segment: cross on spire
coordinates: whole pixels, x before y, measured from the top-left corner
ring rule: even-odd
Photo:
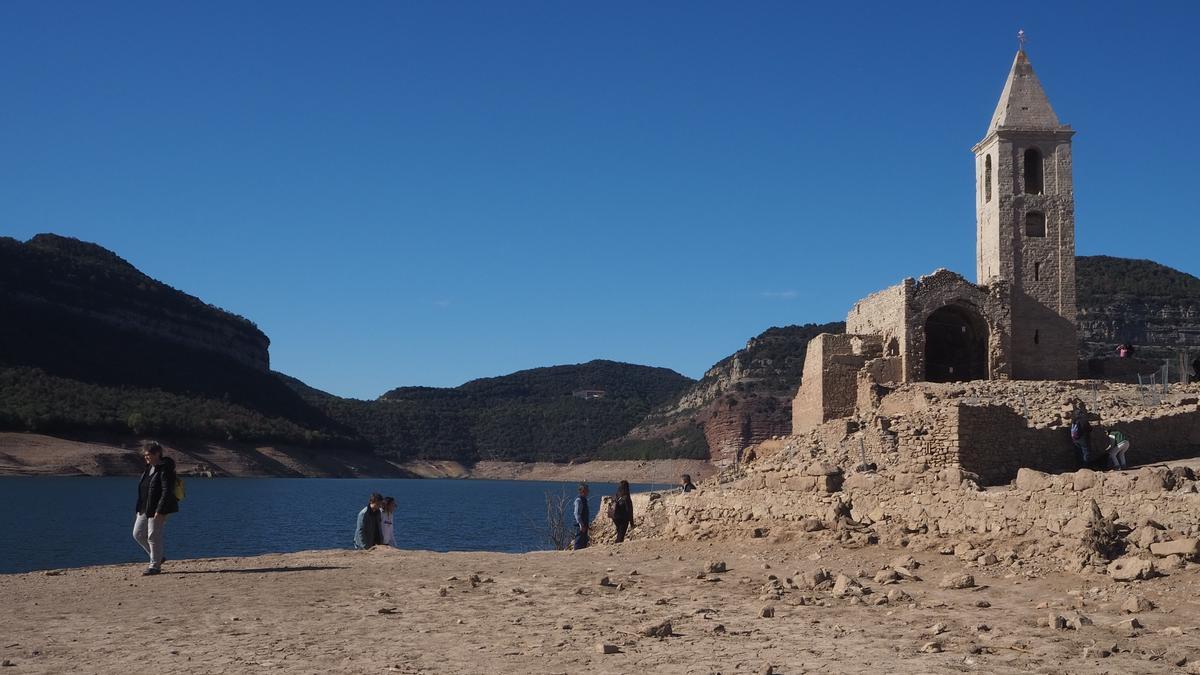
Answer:
[[[1024,29],[1019,29],[1017,33],[1017,38],[1019,45],[1019,51],[1024,51],[1027,38]]]

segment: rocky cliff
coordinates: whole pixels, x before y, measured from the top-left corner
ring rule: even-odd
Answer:
[[[657,410],[623,438],[608,444],[601,455],[647,458],[666,456],[709,456],[718,463],[732,462],[741,449],[775,436],[790,433],[791,410],[790,403],[798,386],[809,340],[822,333],[841,333],[845,324],[837,322],[771,328],[747,342],[745,347],[711,367],[700,381],[688,389],[675,401]]]
[[[1148,260],[1137,260],[1100,256],[1080,256],[1076,265],[1080,347],[1082,359],[1111,356],[1119,343],[1128,342],[1135,346],[1140,357],[1160,361],[1186,349],[1200,354],[1200,278]]]
[[[6,318],[4,357],[11,362],[39,361],[40,342],[21,338],[86,326],[140,334],[188,348],[207,351],[264,372],[269,368],[268,337],[248,320],[220,309],[147,276],[114,253],[98,245],[52,234],[40,234],[25,242],[0,236],[0,306]]]

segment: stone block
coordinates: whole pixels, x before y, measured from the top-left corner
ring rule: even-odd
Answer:
[[[828,476],[842,473],[841,469],[835,465],[827,462],[816,461],[810,464],[806,470],[807,475],[812,476]]]
[[[1043,472],[1027,468],[1020,468],[1014,483],[1017,489],[1028,491],[1036,491],[1044,489],[1050,485],[1049,475]]]
[[[1083,491],[1095,487],[1098,483],[1096,471],[1088,469],[1082,469],[1074,473],[1072,481],[1072,488],[1076,491]]]
[[[787,479],[784,482],[786,489],[794,491],[807,492],[811,492],[817,489],[818,479],[812,476],[795,476]]]
[[[1185,557],[1194,557],[1200,554],[1200,539],[1191,538],[1189,539],[1179,539],[1171,541],[1154,543],[1150,545],[1150,549],[1153,554],[1157,556],[1163,557],[1171,555],[1177,555]]]
[[[1155,493],[1170,490],[1173,477],[1168,471],[1160,469],[1151,469],[1147,468],[1142,470],[1138,473],[1135,487],[1135,491],[1142,492]]]

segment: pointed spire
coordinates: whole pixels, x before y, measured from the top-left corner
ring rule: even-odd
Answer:
[[[987,132],[988,136],[1000,128],[1041,130],[1058,129],[1062,127],[1045,94],[1024,50],[1020,49],[1017,53]]]

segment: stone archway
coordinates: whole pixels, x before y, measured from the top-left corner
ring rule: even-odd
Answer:
[[[933,312],[925,322],[925,380],[932,382],[949,382],[988,379],[988,329],[986,323],[978,313],[971,309],[956,305],[948,305]]]

